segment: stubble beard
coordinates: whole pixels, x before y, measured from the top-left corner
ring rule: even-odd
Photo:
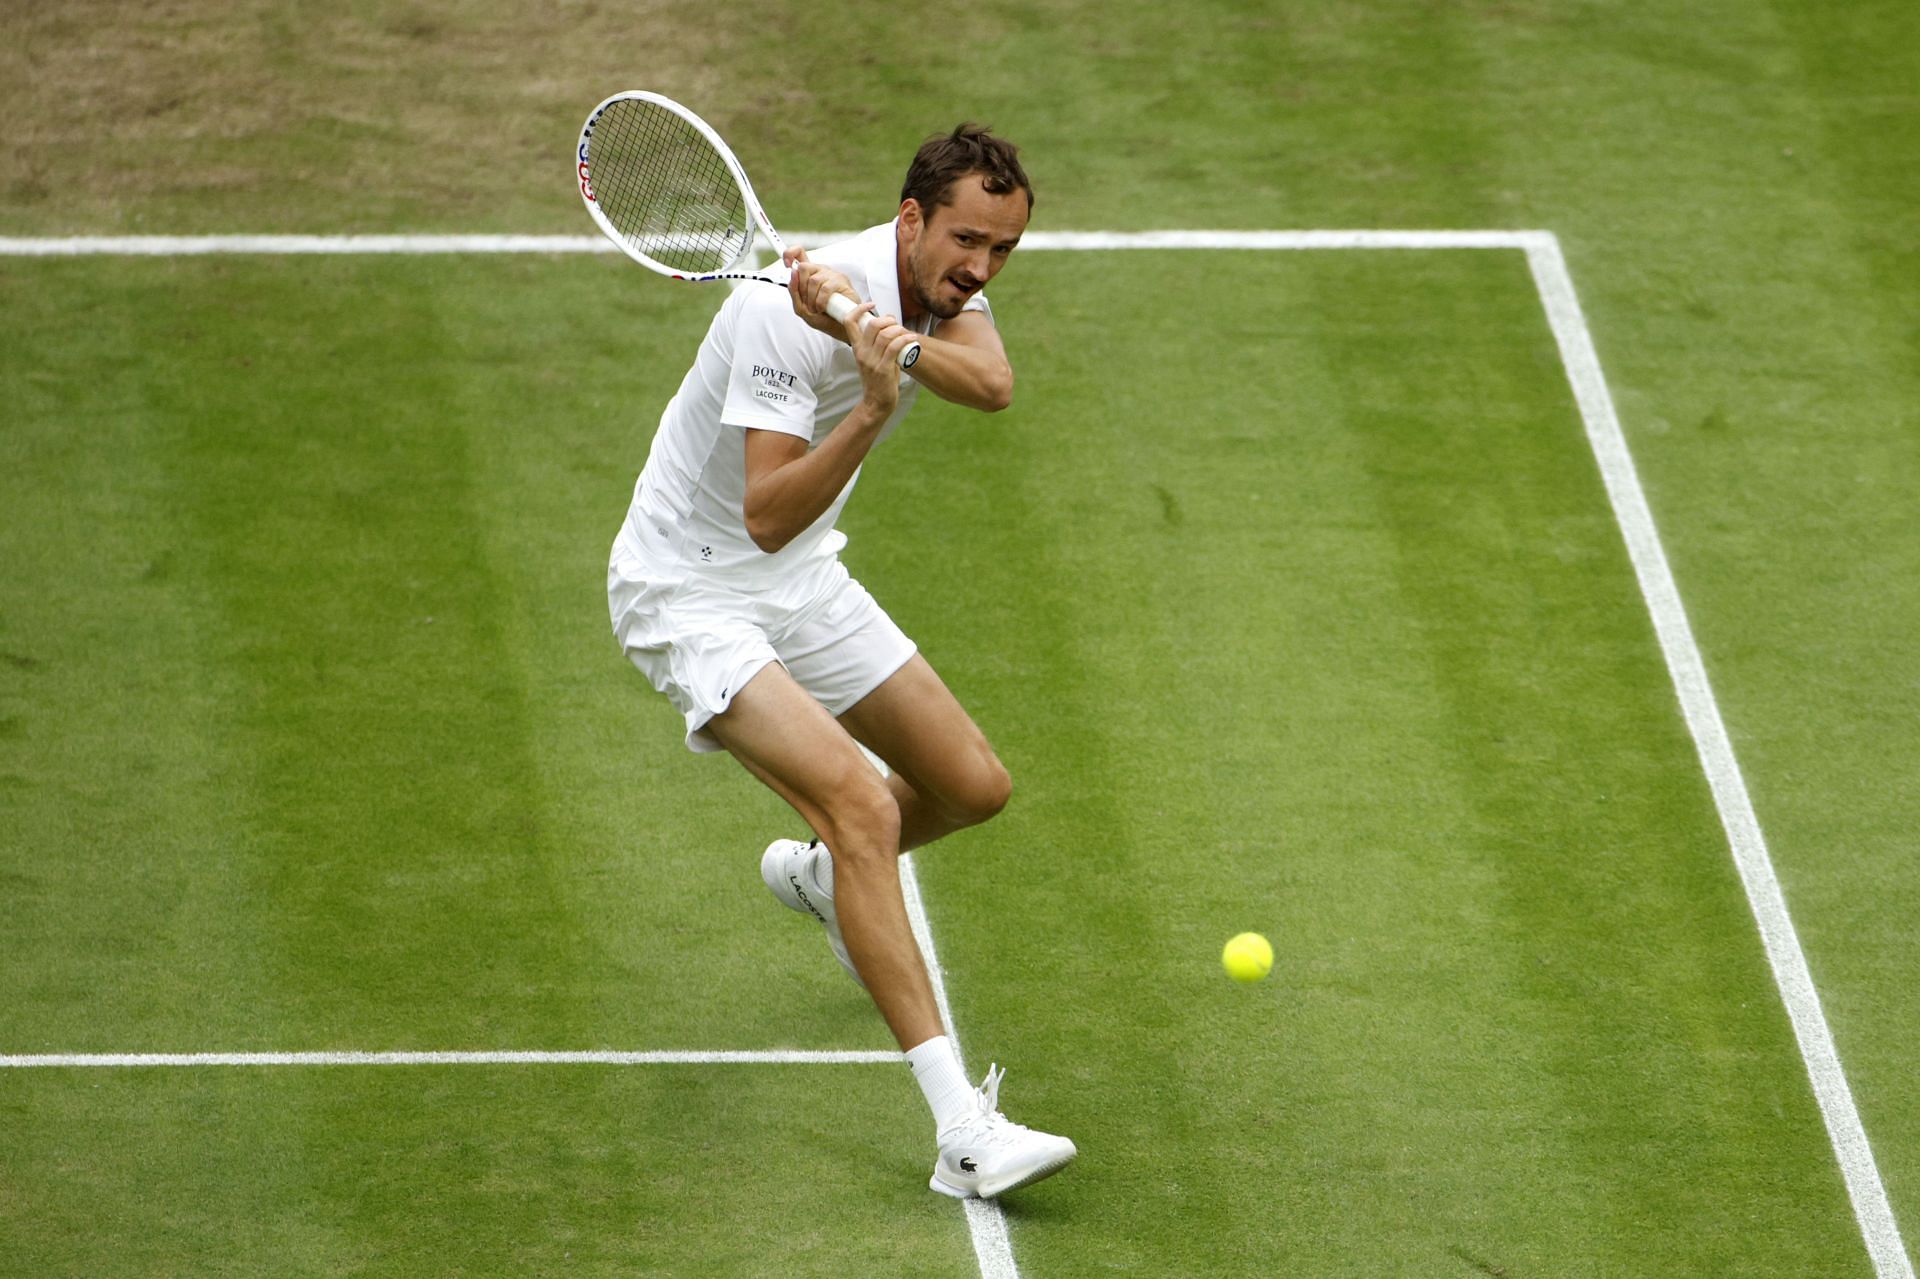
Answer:
[[[910,286],[915,302],[919,309],[941,320],[952,320],[964,309],[966,298],[956,303],[941,302],[931,296],[921,279],[921,264],[919,255],[916,251],[909,254]]]

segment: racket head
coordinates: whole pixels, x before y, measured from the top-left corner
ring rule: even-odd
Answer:
[[[584,204],[597,226],[634,261],[673,278],[696,280],[723,278],[752,251],[757,235],[764,235],[778,254],[785,247],[759,204],[743,167],[715,130],[687,107],[659,94],[635,90],[612,95],[593,109],[582,128],[577,149],[577,177]]]

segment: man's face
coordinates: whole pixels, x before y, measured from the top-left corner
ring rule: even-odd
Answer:
[[[959,314],[964,304],[999,272],[1023,233],[1029,217],[1028,199],[1023,189],[996,196],[985,189],[980,173],[970,173],[956,180],[949,191],[950,201],[928,212],[916,201],[908,200],[900,212],[907,245],[909,307],[947,320]]]

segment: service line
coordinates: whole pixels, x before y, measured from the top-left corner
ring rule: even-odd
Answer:
[[[903,1059],[897,1051],[775,1050],[534,1051],[330,1051],[56,1054],[0,1054],[0,1069],[315,1066],[548,1065],[669,1065],[798,1064],[821,1065],[900,1063]]]

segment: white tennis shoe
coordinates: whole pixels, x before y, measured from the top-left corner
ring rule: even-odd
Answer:
[[[778,839],[768,846],[762,858],[762,878],[778,901],[793,911],[810,915],[822,924],[834,955],[856,982],[866,985],[849,957],[838,923],[832,896],[821,887],[815,873],[818,858],[828,852],[819,842]]]
[[[995,1065],[974,1095],[974,1107],[966,1117],[938,1135],[939,1152],[929,1188],[953,1198],[991,1198],[1007,1191],[1031,1184],[1062,1170],[1078,1153],[1072,1140],[1014,1124],[997,1110],[997,1092],[1005,1073]]]

